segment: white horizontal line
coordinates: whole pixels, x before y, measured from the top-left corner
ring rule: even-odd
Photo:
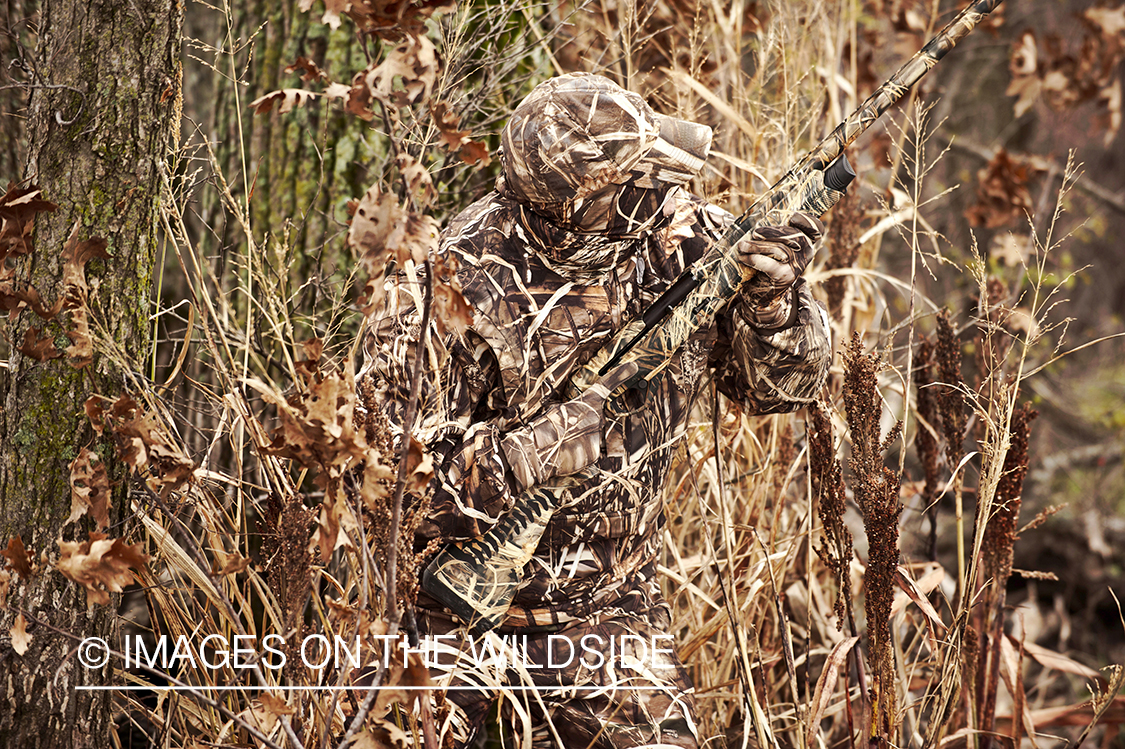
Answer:
[[[219,691],[329,691],[390,691],[394,690],[409,691],[596,691],[609,691],[614,692],[620,690],[639,691],[665,690],[660,686],[618,686],[614,687],[596,686],[517,686],[495,687],[471,686],[384,686],[374,687],[352,686],[166,686],[159,685],[145,686],[136,685],[126,686],[103,686],[88,685],[74,687],[79,691],[151,691],[156,690],[194,692]]]

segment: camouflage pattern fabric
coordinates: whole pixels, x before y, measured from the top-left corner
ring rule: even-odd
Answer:
[[[616,749],[631,747],[695,747],[699,745],[692,684],[671,646],[669,609],[660,599],[654,568],[647,583],[631,590],[614,604],[553,632],[490,633],[482,638],[470,639],[454,619],[435,611],[425,618],[424,641],[439,645],[431,657],[431,678],[439,685],[451,687],[443,696],[446,709],[438,710],[437,732],[459,746],[466,746],[482,725],[495,702],[500,701],[500,715],[517,746]]]
[[[512,438],[564,400],[561,392],[571,373],[623,325],[643,313],[722,233],[734,217],[679,188],[701,165],[709,142],[697,128],[661,122],[640,99],[595,76],[568,76],[548,82],[545,95],[532,94],[517,110],[504,135],[504,173],[497,188],[450,222],[439,249],[459,262],[458,280],[473,311],[472,329],[461,338],[431,334],[429,360],[448,362],[442,368],[423,367],[422,400],[412,434],[432,453],[436,471],[431,515],[419,531],[419,547],[435,539],[445,542],[480,536],[510,510],[525,481],[543,469],[544,455],[521,455]],[[661,629],[667,622],[654,573],[664,526],[663,486],[697,394],[709,372],[722,392],[752,414],[789,412],[807,403],[824,384],[830,357],[826,315],[802,284],[793,291],[793,325],[777,332],[760,331],[753,323],[756,310],[744,297],[734,300],[711,328],[691,338],[643,394],[629,389],[606,409],[597,460],[581,470],[548,526],[500,633],[555,633],[611,620]],[[383,408],[399,434],[420,336],[421,272],[409,267],[388,283],[385,304],[369,321],[363,378],[370,378],[364,409]],[[630,735],[631,712],[608,714],[584,702],[611,735]],[[561,107],[568,112],[550,138],[529,124]],[[435,622],[446,616],[423,593],[418,602],[420,619]],[[685,690],[677,705],[682,719],[693,726],[687,682],[677,677],[670,682]],[[583,463],[586,457],[553,457],[554,462]],[[674,745],[695,746],[690,736],[681,736]],[[606,711],[622,707],[610,696]],[[531,439],[523,450],[538,450]]]

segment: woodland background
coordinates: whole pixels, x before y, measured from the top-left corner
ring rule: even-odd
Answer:
[[[0,547],[0,744],[11,746],[408,746],[409,719],[386,708],[405,694],[270,690],[344,683],[345,675],[301,669],[169,673],[77,665],[78,640],[89,635],[339,633],[367,638],[409,627],[413,553],[405,539],[425,506],[426,456],[394,454],[380,429],[352,414],[358,333],[390,264],[423,266],[445,221],[492,187],[499,130],[513,107],[540,80],[573,69],[600,72],[641,93],[659,110],[714,127],[714,155],[691,189],[738,214],[959,9],[945,0],[810,2],[420,2],[102,2],[6,0],[0,23],[0,175],[9,186],[0,203]],[[1125,135],[1121,135],[1125,6],[1108,2],[1007,2],[847,153],[861,177],[828,218],[828,242],[807,277],[832,314],[837,361],[820,407],[781,417],[749,418],[718,398],[703,398],[671,485],[664,571],[679,650],[694,678],[708,746],[958,746],[1123,745],[1125,629],[1117,599],[1125,588],[1125,342],[1120,336],[1125,295]],[[432,265],[432,312],[454,330],[464,316],[450,268]],[[414,668],[384,670],[383,684],[418,684],[424,677]],[[225,692],[144,690],[168,684],[235,687]],[[490,746],[524,730],[518,722],[489,731]],[[79,691],[113,683],[141,691]]]

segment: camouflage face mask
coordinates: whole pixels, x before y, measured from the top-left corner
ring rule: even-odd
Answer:
[[[705,126],[656,114],[639,95],[622,89],[607,78],[588,74],[571,74],[549,80],[535,89],[517,108],[503,132],[501,158],[504,171],[497,183],[498,192],[519,204],[525,225],[555,267],[565,267],[568,277],[605,275],[622,257],[621,240],[636,239],[658,224],[668,194],[700,172],[710,147],[712,131]]]

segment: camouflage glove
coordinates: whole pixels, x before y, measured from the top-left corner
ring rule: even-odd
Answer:
[[[524,427],[505,434],[501,442],[501,447],[521,492],[558,476],[569,475],[589,466],[600,458],[604,423],[604,405],[611,393],[637,372],[637,365],[631,362],[619,366],[576,399],[552,406],[541,416]]]
[[[799,212],[793,214],[786,226],[760,226],[742,239],[737,246],[743,264],[759,272],[743,287],[742,296],[749,303],[743,307],[749,322],[760,330],[772,332],[789,328],[796,322],[798,281],[813,257],[823,234],[823,225],[817,218]]]

